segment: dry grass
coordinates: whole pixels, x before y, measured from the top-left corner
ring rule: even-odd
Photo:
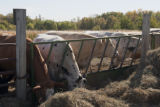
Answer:
[[[160,66],[160,48],[153,51],[149,51],[147,54],[146,65],[146,67],[142,70],[137,69],[128,79],[122,81],[116,82],[112,82],[104,88],[94,91],[89,90],[85,89],[75,89],[74,91],[62,93],[60,94],[56,94],[53,96],[48,100],[41,105],[41,107],[69,107],[119,107],[123,106],[123,107],[127,106],[132,107],[159,107],[160,105],[160,91],[159,86],[160,88],[160,82],[159,77],[160,79],[160,73],[158,70]]]
[[[26,33],[27,37],[33,40],[37,35],[38,34],[48,32],[44,30],[43,31],[33,30],[27,30]],[[0,35],[4,36],[7,35],[15,35],[17,33],[14,31],[0,31]]]
[[[59,94],[56,94],[53,96],[47,101],[40,106],[41,107],[128,107],[128,106],[125,102],[111,98],[107,97],[104,95],[99,94],[95,91],[90,91],[86,89],[80,88],[78,89],[76,89],[71,92],[67,92]]]

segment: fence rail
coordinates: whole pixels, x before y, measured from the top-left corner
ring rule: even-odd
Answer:
[[[127,43],[127,44],[126,48],[129,44],[130,43],[130,38],[132,37],[136,37],[138,38],[134,53],[135,53],[137,48],[139,45],[138,46],[141,36],[142,35],[131,35],[133,36],[129,35],[131,36],[114,36],[110,37],[96,38],[90,38],[80,39],[64,40],[60,41],[46,42],[37,42],[29,44],[31,45],[32,48],[33,46],[33,45],[50,44],[50,47],[46,62],[48,62],[50,58],[51,53],[54,47],[53,48],[53,44],[58,43],[66,43],[66,48],[65,46],[64,52],[62,57],[61,66],[63,66],[63,64],[65,57],[66,52],[68,49],[68,44],[70,44],[76,42],[80,42],[80,46],[78,51],[78,55],[76,59],[78,62],[79,58],[80,54],[81,54],[82,48],[84,44],[84,42],[89,41],[93,41],[93,46],[91,50],[90,57],[86,68],[85,69],[85,76],[88,72],[88,69],[90,65],[93,55],[95,50],[94,49],[96,45],[98,39],[99,40],[104,40],[108,41],[108,42],[106,42],[103,53],[102,53],[99,64],[98,63],[98,67],[97,71],[101,71],[100,68],[101,70],[102,63],[105,56],[104,56],[107,49],[108,44],[109,40],[110,39],[118,39],[118,41],[115,48],[114,53],[112,56],[111,61],[109,66],[109,70],[114,69],[118,69],[116,68],[112,68],[113,64],[113,61],[115,57],[116,52],[118,48],[119,44],[121,38],[128,38],[129,40]],[[125,60],[125,58],[127,50],[125,49],[123,57],[121,60],[121,62],[119,66],[120,69],[122,67]],[[33,49],[31,48],[31,53],[32,57],[31,62],[33,62],[33,58],[34,52],[33,54]],[[132,66],[134,61],[134,59],[132,59],[129,66]],[[32,67],[32,72],[34,72],[34,67]],[[97,49],[96,51],[98,51]]]

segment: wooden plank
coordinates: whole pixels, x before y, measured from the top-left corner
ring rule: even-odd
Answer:
[[[23,77],[26,75],[26,10],[24,9],[14,9],[16,25],[16,74],[18,78]],[[16,82],[16,90],[17,98],[24,100],[26,99],[26,78],[22,78],[24,79],[17,79]]]
[[[140,69],[143,69],[145,65],[146,54],[147,52],[150,48],[149,38],[150,28],[150,14],[146,13],[144,13],[143,17],[142,32],[142,47],[141,51],[142,49],[141,54],[141,59],[140,63],[141,61],[141,65]]]

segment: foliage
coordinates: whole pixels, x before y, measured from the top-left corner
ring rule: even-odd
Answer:
[[[140,9],[136,11],[130,11],[124,14],[125,13],[117,12],[107,12],[100,15],[97,15],[93,17],[85,17],[81,19],[79,18],[75,19],[71,21],[65,21],[57,22],[53,20],[45,20],[41,18],[41,16],[34,18],[36,19],[31,19],[28,15],[26,18],[26,28],[30,30],[97,30],[116,29],[134,29],[140,30],[142,29],[142,25],[143,13],[147,11],[143,11]],[[15,28],[15,26],[13,20],[13,14],[8,14],[5,16],[1,14],[0,15],[0,30],[14,30]],[[159,12],[148,11],[151,15],[151,27],[154,28],[160,27],[160,12],[158,11]]]

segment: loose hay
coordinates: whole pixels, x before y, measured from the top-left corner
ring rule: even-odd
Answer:
[[[57,94],[53,96],[47,101],[42,104],[41,107],[52,107],[50,106],[57,107],[122,107],[120,106],[125,107],[129,106],[134,107],[151,107],[149,106],[159,107],[160,105],[160,77],[160,71],[159,73],[160,65],[160,48],[155,50],[147,52],[146,67],[142,70],[140,72],[138,68],[128,79],[122,81],[116,82],[112,82],[104,88],[100,89],[96,91],[92,91],[85,89],[75,89],[74,91]]]
[[[53,96],[47,101],[43,103],[40,107],[127,107],[129,106],[122,101],[107,97],[108,96],[98,94],[96,91],[90,91],[86,89],[78,88],[80,89],[75,89],[75,90],[71,92],[67,92],[59,94],[57,94]]]

